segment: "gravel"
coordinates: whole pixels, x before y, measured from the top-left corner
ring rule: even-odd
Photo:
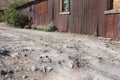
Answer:
[[[120,74],[119,76],[120,70],[120,48],[119,43],[114,42],[109,39],[101,38],[88,35],[71,34],[67,33],[51,32],[45,32],[33,30],[19,29],[8,27],[3,23],[0,23],[0,80],[120,80]]]

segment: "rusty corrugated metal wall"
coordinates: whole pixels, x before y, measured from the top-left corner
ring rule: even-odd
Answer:
[[[97,18],[98,22],[97,25],[98,23],[98,35],[104,37],[106,37],[107,29],[107,19],[105,13],[104,15],[104,10],[105,12],[108,8],[109,10],[110,4],[108,4],[110,0],[98,0],[98,20]],[[101,4],[102,4],[102,5],[101,6]],[[108,5],[109,5],[109,6],[108,7]]]
[[[52,5],[52,0],[48,0],[48,12],[44,13],[41,13],[40,15],[39,11],[40,7],[39,9],[40,2],[39,4],[35,4],[34,7],[34,12],[35,10],[34,16],[35,14],[34,21],[35,19],[34,25],[37,25],[35,26],[39,25],[43,25],[51,23],[53,21],[52,17],[53,11],[52,12],[52,7],[53,3]],[[42,0],[44,1],[46,0]],[[44,8],[44,5],[43,6]]]
[[[97,9],[98,9],[97,6],[97,0],[72,0],[71,3],[71,12],[69,26],[69,31],[75,33],[90,34],[95,34],[96,29],[97,25],[97,14],[98,16]]]
[[[27,17],[31,17],[32,15],[32,23],[34,24],[32,24],[34,28],[39,25],[43,25],[48,24],[52,22],[53,22],[54,18],[53,20],[53,9],[52,4],[53,6],[53,0],[41,0],[39,3],[35,4],[34,4],[23,9],[21,10],[27,15],[29,16]],[[47,2],[48,4],[49,5],[45,6],[42,4],[42,6],[40,6],[42,2],[46,2],[45,3]],[[42,9],[42,11],[44,13],[40,13],[40,9]],[[48,9],[46,10],[43,9],[45,8]],[[31,12],[30,10],[31,7]]]
[[[107,37],[110,38],[114,39],[115,40],[120,40],[120,14],[111,14],[107,15]]]
[[[109,0],[70,0],[70,10],[71,14],[69,15],[62,15],[58,14],[60,13],[60,0],[54,0],[55,8],[54,7],[55,11],[55,18],[54,20],[56,25],[60,32],[61,31],[68,31],[74,33],[87,34],[98,35],[102,36],[106,36],[107,29],[106,26],[106,18],[104,14],[104,11],[107,10],[107,1]]]
[[[59,31],[66,32],[68,31],[69,25],[69,15],[64,15],[60,14],[60,0],[54,0],[54,23],[56,27],[57,27]],[[72,1],[73,0],[71,0],[71,1]]]
[[[53,22],[58,29],[59,31],[75,33],[82,34],[90,34],[95,35],[106,36],[106,30],[107,32],[106,23],[106,18],[104,14],[104,11],[107,10],[107,1],[110,1],[108,0],[70,0],[70,13],[71,14],[67,15],[60,14],[60,0],[48,0],[48,12],[43,14],[39,14],[38,9],[39,11],[39,4],[36,4],[32,5],[33,11],[34,11],[33,14],[33,25],[35,26],[47,24],[51,22]],[[40,0],[43,1],[45,0]],[[26,9],[27,11],[27,8]]]

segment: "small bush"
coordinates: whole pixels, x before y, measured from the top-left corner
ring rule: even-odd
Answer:
[[[5,13],[5,19],[8,24],[18,27],[23,27],[28,24],[28,17],[21,12],[11,8],[11,9],[6,10]]]
[[[55,30],[55,25],[52,23],[45,25],[41,25],[37,27],[37,30],[50,31],[55,31],[56,29]]]
[[[0,11],[0,22],[3,22],[4,20],[4,16]]]
[[[23,28],[27,29],[31,29],[31,26],[29,25],[27,25]]]

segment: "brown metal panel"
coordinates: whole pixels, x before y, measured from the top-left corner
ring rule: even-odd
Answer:
[[[116,16],[115,15],[116,19],[115,21],[116,23],[116,27],[115,25],[116,32],[116,36],[115,34],[116,40],[120,40],[120,14],[115,14]]]
[[[68,15],[69,17],[69,15],[60,14],[60,0],[54,0],[54,20],[55,24],[59,31],[66,32],[68,31],[69,24],[68,20],[69,21],[68,17],[69,19]]]
[[[105,9],[106,11],[108,7],[107,4],[108,6],[108,0],[98,0],[98,35],[104,37],[106,37],[107,29],[106,25],[107,27],[106,17],[104,13]],[[102,4],[102,5],[101,6],[101,4]]]
[[[110,38],[114,39],[115,40],[120,40],[120,14],[111,14],[107,15],[107,37]]]
[[[23,12],[25,13],[30,17],[29,13],[30,11],[30,7],[32,8],[32,18],[33,26],[35,26],[35,27],[39,25],[45,25],[51,23],[53,21],[52,18],[52,13],[53,15],[52,10],[52,4],[53,6],[52,1],[54,0],[43,0],[41,1],[39,3],[31,5],[33,6],[28,6],[29,7],[25,8]],[[40,10],[41,12],[43,14],[40,14]],[[41,9],[40,7],[41,5]],[[47,3],[47,1],[48,1],[48,2]],[[43,5],[44,4],[46,5]]]
[[[41,14],[49,12],[48,11],[48,0],[46,0],[39,3],[39,13]]]
[[[70,15],[66,15],[60,14],[60,0],[48,0],[48,12],[46,12],[43,14],[39,14],[39,4],[33,4],[35,5],[31,8],[34,10],[33,25],[36,25],[34,26],[49,24],[50,22],[54,22],[55,26],[57,27],[59,31],[68,31],[69,29],[69,32],[83,34],[90,34],[95,35],[99,34],[101,36],[105,36],[106,34],[106,19],[104,13],[104,12],[107,8],[107,0],[70,0]],[[43,4],[42,6],[44,6]]]
[[[107,15],[107,37],[110,38],[115,39],[115,15],[113,14],[109,15]]]
[[[90,34],[95,34],[95,32],[97,24],[97,14],[98,16],[97,12],[98,8],[97,7],[97,0],[75,0],[71,1],[71,6],[72,4],[71,8],[72,6],[71,11],[70,20],[69,31],[75,33]]]

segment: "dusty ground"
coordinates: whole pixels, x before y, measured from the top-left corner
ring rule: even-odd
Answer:
[[[108,39],[101,38],[97,38],[92,36],[78,35],[66,33],[50,32],[44,32],[33,30],[18,29],[5,27],[6,25],[2,23],[0,23],[0,80],[120,80],[120,51],[119,44],[114,42],[112,42]]]

